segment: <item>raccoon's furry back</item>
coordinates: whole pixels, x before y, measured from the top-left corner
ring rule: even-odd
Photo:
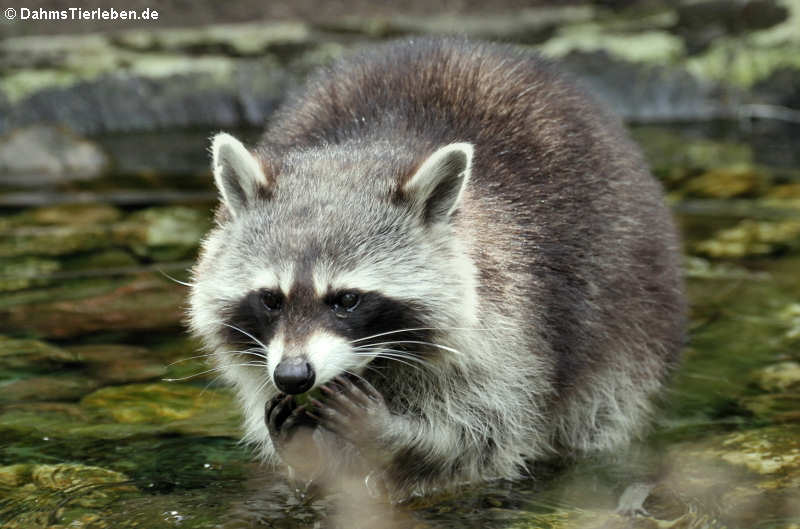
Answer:
[[[557,453],[564,454],[614,448],[628,441],[643,428],[652,403],[676,363],[684,337],[685,304],[680,275],[679,244],[659,187],[617,119],[586,96],[545,61],[520,48],[452,39],[412,39],[363,50],[321,70],[275,114],[255,152],[268,175],[276,175],[276,190],[296,197],[328,188],[352,223],[372,222],[357,198],[322,180],[298,173],[298,168],[331,166],[333,182],[341,172],[347,188],[385,194],[387,212],[395,191],[438,148],[458,141],[475,147],[470,176],[448,232],[435,236],[453,239],[457,251],[450,268],[415,269],[406,278],[444,289],[463,284],[471,291],[448,314],[466,314],[463,326],[433,313],[429,320],[437,344],[448,351],[420,368],[387,363],[398,375],[371,380],[386,397],[392,413],[424,416],[424,428],[407,436],[407,445],[397,452],[394,478],[407,490],[423,490],[455,481],[517,475],[527,460]],[[241,383],[231,375],[248,412],[248,435],[272,455],[258,411],[270,394],[267,385]],[[224,253],[212,233],[196,272],[197,278],[214,273],[213,253]],[[204,337],[213,335],[198,315],[192,325]],[[379,246],[363,250],[369,256],[403,249]],[[233,220],[220,215],[220,231]],[[250,395],[256,386],[266,394]]]

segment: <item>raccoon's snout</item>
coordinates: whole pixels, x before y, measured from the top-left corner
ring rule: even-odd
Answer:
[[[289,394],[300,394],[310,390],[315,381],[316,375],[312,365],[305,357],[291,357],[282,360],[276,367],[273,374],[273,379],[277,387],[283,392]]]

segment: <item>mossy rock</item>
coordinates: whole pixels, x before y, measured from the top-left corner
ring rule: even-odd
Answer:
[[[769,186],[769,176],[763,172],[748,166],[733,166],[735,167],[717,168],[709,170],[691,179],[683,188],[687,195],[706,198],[719,198],[752,197],[760,194]]]
[[[756,221],[747,219],[742,221],[734,227],[718,231],[713,238],[696,243],[693,248],[696,253],[717,258],[736,258],[771,255],[779,252],[792,251],[800,247],[800,221],[796,220],[776,221]]]
[[[12,338],[0,335],[0,367],[8,369],[25,369],[29,370],[46,369],[51,369],[68,364],[75,364],[80,362],[79,356],[67,350],[39,340]]]
[[[187,256],[198,247],[201,239],[211,226],[211,218],[207,211],[180,206],[149,208],[132,214],[123,222],[114,226],[113,230],[115,242],[128,246],[137,255],[158,260],[176,260]]]

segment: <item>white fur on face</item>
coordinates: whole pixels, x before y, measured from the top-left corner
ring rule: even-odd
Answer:
[[[318,386],[347,371],[358,369],[367,363],[369,359],[360,360],[353,352],[348,341],[339,336],[321,330],[315,332],[311,335],[303,348],[316,373],[315,386]]]
[[[295,279],[293,266],[290,264],[280,269],[268,268],[260,270],[254,273],[251,278],[249,290],[258,290],[262,289],[273,290],[278,290],[287,296]]]

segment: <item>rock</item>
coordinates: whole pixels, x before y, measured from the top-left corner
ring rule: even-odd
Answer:
[[[374,38],[396,37],[400,35],[463,35],[478,39],[509,41],[524,43],[537,43],[547,40],[559,26],[591,20],[595,12],[590,5],[557,7],[548,6],[526,9],[509,13],[485,13],[470,15],[436,14],[421,16],[396,13],[391,16],[373,17],[347,16],[329,21],[316,23],[323,31],[365,35]]]
[[[71,489],[77,486],[96,485],[119,485],[118,490],[136,490],[128,484],[129,478],[121,473],[106,469],[76,464],[57,464],[55,465],[33,465],[31,471],[32,483],[39,488],[57,490]]]
[[[14,307],[45,302],[68,301],[97,296],[111,291],[127,282],[126,280],[104,278],[72,279],[66,278],[50,286],[40,288],[9,292],[0,297],[0,320],[0,329],[10,329],[6,322],[3,318],[6,310]],[[20,329],[14,329],[16,333]]]
[[[22,128],[8,133],[0,138],[0,169],[5,185],[27,186],[36,185],[49,185],[75,181],[92,180],[101,175],[109,164],[107,157],[95,144],[58,128],[39,125]]]
[[[132,50],[150,52],[154,51],[176,53],[203,54],[220,54],[236,56],[259,56],[272,52],[284,54],[290,51],[297,52],[314,44],[311,28],[302,22],[276,22],[227,25],[223,24],[193,28],[184,28],[168,30],[135,30],[122,32],[111,37],[111,42],[119,47]]]
[[[175,434],[204,437],[223,437],[236,440],[241,439],[240,416],[232,394],[224,390],[209,389],[176,383],[151,383],[104,387],[84,396],[79,404],[68,402],[32,402],[8,403],[0,408],[0,437],[5,438],[62,440],[69,442],[101,439],[110,440]]]
[[[800,391],[800,363],[793,361],[785,361],[765,367],[755,372],[753,378],[760,388],[768,392],[784,392],[790,390]]]
[[[5,382],[0,385],[0,403],[8,403],[34,401],[76,400],[96,389],[99,385],[98,381],[82,375],[57,375],[55,376],[47,376],[29,377]]]
[[[166,423],[188,419],[200,413],[204,413],[216,401],[223,399],[222,394],[212,390],[205,391],[201,388],[186,385],[164,383],[116,386],[101,389],[83,399],[81,406],[94,409],[120,423]]]
[[[187,256],[197,248],[202,237],[211,228],[211,220],[209,211],[177,206],[150,208],[132,214],[123,223],[113,226],[114,241],[129,247],[138,255],[156,260],[176,260]]]
[[[298,74],[271,55],[237,58],[215,55],[190,56],[173,53],[135,53],[127,50],[115,67],[101,67],[98,72],[72,71],[24,70],[5,76],[5,84],[0,84],[0,132],[29,125],[33,122],[62,123],[81,133],[97,133],[111,131],[143,131],[174,127],[186,128],[194,126],[233,127],[247,124],[261,127],[290,86],[298,83]]]
[[[233,398],[228,392],[174,383],[152,383],[150,384],[136,384],[103,388],[83,398],[80,405],[115,423],[134,425],[164,426],[170,431],[178,431],[186,434],[235,437],[239,435],[239,418]]]
[[[78,364],[82,359],[75,353],[38,340],[28,339],[16,339],[0,335],[0,369],[21,369],[29,371],[49,370],[68,365]]]
[[[207,208],[197,209],[181,206],[170,206],[146,209],[135,212],[120,221],[121,211],[109,206],[72,204],[39,208],[0,220],[0,257],[43,256],[57,256],[101,250],[105,252],[115,245],[129,247],[137,254],[159,260],[177,259],[191,253],[198,245],[200,240],[211,224],[210,214]],[[12,274],[0,274],[1,278]]]
[[[686,64],[687,69],[700,78],[721,80],[728,84],[750,90],[758,84],[760,93],[769,93],[771,86],[767,80],[782,72],[800,70],[800,40],[797,29],[800,18],[800,4],[795,0],[782,1],[780,6],[759,10],[765,15],[771,8],[775,14],[761,19],[759,25],[762,29],[737,36],[723,36],[711,39],[707,51],[689,58]],[[797,94],[785,94],[785,87],[778,87],[778,92],[792,98]],[[783,20],[776,25],[766,24],[766,18],[775,23],[780,16]],[[778,13],[775,7],[780,10],[788,8],[788,17]],[[752,4],[767,4],[772,3],[767,1],[757,1]],[[759,17],[750,15],[749,21],[759,20]]]
[[[778,315],[779,320],[783,322],[788,327],[784,337],[791,341],[796,340],[800,338],[800,303],[792,303],[783,309]]]
[[[53,225],[88,226],[98,224],[108,224],[120,220],[123,214],[118,208],[105,204],[62,204],[35,208],[27,211],[18,217],[26,223],[38,225]]]
[[[594,97],[610,106],[613,111],[624,119],[643,123],[664,121],[707,120],[731,114],[731,107],[740,97],[731,93],[727,99],[721,98],[722,86],[718,81],[706,81],[690,74],[680,67],[636,63],[613,56],[604,50],[589,52],[576,50],[560,58],[559,63]]]
[[[72,277],[78,277],[90,275],[95,272],[107,275],[116,271],[124,271],[134,274],[144,271],[142,265],[131,254],[124,250],[118,249],[107,249],[85,254],[64,257],[59,261],[64,270]]]
[[[709,436],[699,442],[678,444],[670,448],[665,468],[670,468],[666,482],[669,489],[677,492],[681,497],[690,498],[693,504],[713,506],[717,512],[719,526],[753,527],[763,520],[763,513],[769,513],[775,519],[794,519],[800,514],[795,500],[800,489],[800,424],[781,425]]]
[[[49,337],[69,337],[95,331],[139,331],[177,327],[183,318],[183,306],[185,299],[185,287],[153,277],[142,276],[98,294],[76,288],[77,299],[66,299],[59,301],[44,301],[27,304],[17,304],[0,310],[0,329],[25,329]]]
[[[711,239],[699,242],[694,245],[694,251],[700,254],[718,258],[740,258],[744,257],[768,255],[784,251],[794,250],[800,246],[800,220],[790,220],[773,222],[767,221],[755,221],[747,219],[730,228],[721,230]]]
[[[788,19],[789,10],[773,0],[740,0],[736,1],[722,0],[704,0],[697,2],[683,2],[677,4],[678,19],[673,29],[687,41],[690,53],[697,53],[708,47],[714,39],[722,36],[739,34],[749,30],[769,28]]]
[[[66,527],[85,527],[91,529],[99,529],[104,526],[98,523],[98,516],[86,510],[103,509],[124,497],[137,493],[137,489],[124,474],[100,467],[66,463],[53,465],[31,464],[0,467],[0,475],[14,475],[14,488],[4,495],[6,501],[16,505],[2,527],[10,529],[58,529]]]
[[[15,257],[28,255],[53,256],[69,254],[106,248],[111,245],[111,238],[108,228],[102,225],[75,226],[65,225],[63,226],[29,226],[14,228],[0,233],[0,258],[7,257]]]
[[[775,424],[791,422],[800,423],[800,391],[776,393],[744,397],[738,401],[742,407],[752,413],[757,418]]]
[[[736,167],[752,167],[755,159],[752,145],[742,142],[720,141],[702,137],[693,137],[688,143],[684,134],[665,126],[650,125],[642,126],[631,126],[631,134],[644,152],[646,158],[656,176],[660,177],[670,189],[676,188],[689,178],[701,173],[721,166]]]
[[[35,257],[19,257],[15,258],[5,258],[0,261],[0,293],[21,290],[37,286],[42,286],[51,283],[51,280],[47,277],[61,268],[61,262],[54,260]]]
[[[793,183],[789,184],[777,185],[770,189],[766,196],[767,198],[782,199],[787,199],[796,200],[800,199],[800,183]]]
[[[735,167],[717,168],[713,169],[693,178],[685,185],[684,190],[688,195],[705,198],[719,198],[750,197],[757,196],[765,190],[769,184],[769,176],[762,172],[747,166],[733,166]]]
[[[683,42],[677,37],[665,31],[655,30],[625,33],[615,29],[611,31],[601,23],[593,21],[581,24],[568,25],[561,28],[556,35],[541,46],[541,51],[549,57],[562,58],[573,52],[603,52],[614,58],[630,62],[667,65],[672,63],[684,54]]]
[[[167,372],[167,367],[146,348],[113,344],[95,345],[73,346],[69,350],[84,363],[88,365],[91,378],[98,380],[102,384],[120,384],[147,381],[165,376]]]
[[[624,116],[638,121],[730,118],[763,110],[749,103],[789,104],[793,99],[794,72],[800,70],[798,38],[794,37],[798,9],[795,3],[780,5],[768,0],[737,1],[725,9],[713,23],[681,28],[702,17],[689,11],[707,11],[709,0],[671,5],[660,3],[634,13],[614,13],[590,4],[516,9],[502,13],[434,14],[412,15],[395,11],[381,16],[335,18],[312,25],[297,22],[229,24],[190,28],[147,28],[108,34],[16,37],[0,41],[0,133],[40,123],[61,123],[83,134],[116,131],[147,131],[166,128],[254,126],[261,128],[288,90],[302,81],[311,66],[328,62],[349,47],[373,45],[376,39],[410,34],[452,34],[538,46],[546,54],[563,60],[567,69],[577,74],[597,97],[608,102]],[[685,35],[691,52],[699,49],[695,35],[709,47],[688,59]]]
[[[764,78],[753,84],[753,91],[757,100],[784,108],[770,108],[777,116],[788,118],[795,116],[794,122],[797,122],[798,109],[800,109],[800,69],[786,66],[778,66]]]
[[[771,427],[727,435],[721,439],[719,445],[708,452],[731,464],[742,466],[758,474],[764,475],[782,473],[800,470],[800,425],[784,427]]]
[[[104,204],[91,203],[87,204],[67,204],[49,205],[27,209],[18,214],[0,217],[0,233],[14,228],[35,226],[40,227],[65,225],[72,226],[83,226],[113,222],[121,219],[122,213],[118,208]]]
[[[769,274],[750,271],[743,267],[734,265],[729,263],[713,263],[706,259],[695,256],[686,256],[684,263],[684,271],[685,277],[696,279],[729,279],[765,280],[769,278]]]

